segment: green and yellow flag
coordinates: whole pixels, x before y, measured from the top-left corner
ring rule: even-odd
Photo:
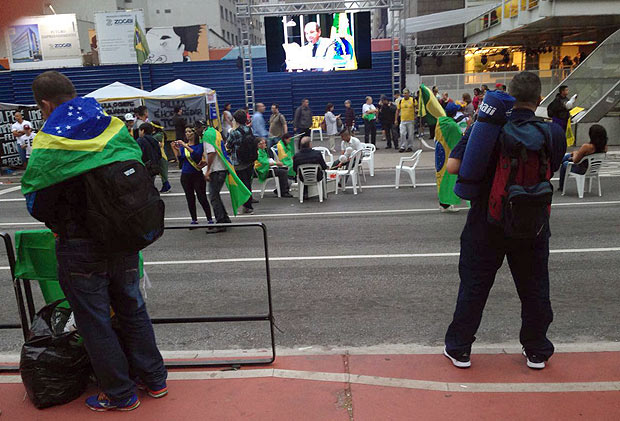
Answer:
[[[136,160],[141,162],[142,151],[121,120],[115,117],[108,116],[94,98],[77,97],[56,108],[35,137],[29,162],[22,180],[22,193],[27,195],[99,167],[118,161]]]
[[[137,60],[138,65],[142,65],[148,58],[150,53],[149,47],[145,35],[142,30],[138,22],[135,18],[134,37],[134,48],[136,52]]]
[[[280,140],[277,145],[278,156],[278,160],[288,167],[288,175],[295,178],[296,174],[293,168],[293,158],[295,154],[295,150],[294,141],[291,139],[287,145],[283,140]]]
[[[246,202],[251,195],[251,193],[243,183],[237,176],[234,168],[230,163],[227,153],[224,147],[221,135],[215,128],[209,127],[204,133],[201,141],[211,144],[215,149],[219,157],[224,164],[228,172],[228,176],[226,180],[226,184],[229,191],[234,215],[237,215],[237,210],[242,204]]]
[[[461,204],[461,199],[454,193],[454,189],[457,179],[457,175],[449,174],[446,169],[448,159],[452,150],[461,139],[461,131],[458,125],[453,118],[445,116],[440,116],[436,127],[435,160],[437,185],[439,202],[442,204],[453,205]]]
[[[423,84],[421,84],[419,90],[418,111],[418,115],[425,118],[427,124],[435,126],[439,117],[446,116],[444,109],[439,103],[439,102],[430,89]]]

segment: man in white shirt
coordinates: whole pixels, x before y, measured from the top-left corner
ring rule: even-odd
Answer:
[[[204,141],[207,164],[205,178],[209,183],[209,199],[215,215],[216,221],[218,224],[231,222],[220,195],[220,192],[228,175],[228,171],[226,167],[215,148],[212,144]],[[215,233],[227,230],[223,227],[215,227],[208,230],[207,233]]]
[[[24,122],[23,127],[24,135],[20,137],[17,142],[20,148],[20,155],[24,151],[25,158],[23,161],[24,165],[26,165],[30,157],[32,150],[33,141],[36,134],[33,132],[29,122]]]
[[[19,151],[21,160],[23,165],[27,164],[26,163],[26,150],[21,148],[21,144],[25,141],[24,135],[25,137],[24,125],[28,125],[32,129],[32,124],[28,121],[23,119],[23,116],[21,112],[17,111],[14,115],[15,121],[11,127],[12,133],[18,145],[20,145]]]
[[[373,102],[372,97],[368,96],[366,98],[366,103],[362,107],[362,117],[364,121],[365,143],[368,143],[370,136],[371,142],[374,146],[376,143],[376,120],[378,111]]]
[[[352,136],[348,129],[345,129],[340,133],[342,141],[341,144],[341,149],[343,153],[340,157],[337,164],[334,168],[343,166],[348,163],[353,155],[356,151],[360,151],[364,148],[361,142],[358,138]]]

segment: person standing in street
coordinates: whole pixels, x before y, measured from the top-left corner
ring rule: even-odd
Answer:
[[[294,117],[294,129],[296,134],[301,134],[300,139],[305,136],[310,136],[310,129],[313,123],[313,116],[312,111],[309,106],[309,101],[306,97],[302,101],[300,106],[296,109]]]
[[[185,129],[187,125],[187,119],[183,115],[183,111],[182,107],[176,106],[178,107],[174,107],[174,114],[172,118],[172,124],[174,128],[175,134],[175,140],[185,140]]]
[[[220,194],[221,190],[229,175],[228,169],[226,164],[230,165],[225,147],[223,147],[222,137],[214,128],[210,127],[205,132],[202,139],[205,147],[207,158],[207,169],[204,177],[209,184],[209,196],[211,204],[217,224],[232,223],[228,215]],[[214,233],[226,231],[226,227],[214,227],[206,231],[209,233]]]
[[[344,114],[345,119],[344,124],[347,129],[352,133],[355,131],[355,124],[356,116],[354,111],[352,107],[351,106],[351,101],[347,99],[344,103],[345,109],[345,116]]]
[[[23,115],[21,111],[17,111],[14,115],[15,122],[12,124],[11,129],[13,136],[20,147],[19,150],[19,154],[23,165],[25,166],[27,161],[26,156],[26,149],[20,146],[24,144],[26,135],[25,136],[24,126],[27,125],[32,129],[32,124],[28,121],[23,119]]]
[[[133,128],[133,133],[134,139],[138,139],[139,135],[139,131],[138,131],[142,124],[147,123],[149,120],[148,110],[146,106],[142,105],[137,107],[135,113],[135,120]]]
[[[326,132],[328,139],[329,148],[332,153],[336,153],[335,144],[335,139],[338,132],[338,120],[341,116],[333,114],[334,106],[332,103],[328,103],[326,107],[326,112],[324,117],[326,126]]]
[[[396,112],[396,106],[390,102],[386,96],[382,95],[381,98],[378,119],[381,125],[383,131],[383,135],[387,143],[386,149],[392,148],[392,139],[396,150],[398,147],[398,140],[392,138],[393,129]]]
[[[561,85],[555,99],[551,102],[547,108],[548,116],[552,118],[552,121],[560,126],[565,132],[570,118],[570,111],[574,106],[575,101],[578,95],[576,93],[570,100],[568,99],[569,89],[567,85]]]
[[[116,180],[122,187],[138,189],[137,197],[150,196],[155,188],[148,184],[148,179],[140,162],[142,152],[120,119],[106,115],[94,98],[77,97],[75,87],[67,77],[57,71],[47,71],[37,75],[32,84],[34,97],[46,122],[37,135],[29,166],[22,179],[22,187],[29,213],[52,230],[56,237],[56,248],[58,280],[70,306],[102,393],[86,398],[87,407],[95,411],[132,411],[141,404],[135,389],[139,383],[150,397],[159,398],[167,395],[167,372],[156,344],[153,328],[139,286],[139,250],[145,246],[139,245],[138,237],[129,234],[111,249],[111,244],[103,244],[87,207],[91,206],[102,212],[95,197],[113,193],[101,190],[100,175],[114,173],[121,163],[134,161],[126,177]],[[122,216],[103,211],[95,220],[113,228]],[[141,214],[146,218],[160,218],[148,203]],[[80,149],[84,141],[99,145],[102,150]],[[113,329],[110,310],[112,306],[119,322],[117,330]],[[120,196],[115,199],[127,206],[127,201]],[[140,237],[157,232],[140,232]],[[124,181],[134,175],[133,181]]]
[[[400,147],[399,152],[409,152],[413,151],[414,129],[414,124],[416,116],[416,104],[414,99],[411,95],[409,89],[403,89],[403,96],[398,105],[394,122],[397,124],[400,117]]]
[[[491,223],[491,206],[498,201],[498,196],[490,196],[508,189],[506,181],[495,175],[513,165],[499,166],[500,159],[510,162],[499,142],[497,146],[489,159],[486,174],[480,185],[481,191],[471,204],[466,223],[462,233],[459,266],[460,283],[454,315],[445,335],[444,355],[458,368],[467,368],[471,366],[470,355],[475,336],[481,321],[484,308],[497,273],[506,257],[521,303],[521,322],[520,338],[527,367],[541,370],[554,352],[554,346],[547,337],[547,330],[553,319],[549,286],[549,217],[547,205],[532,201],[528,206],[538,206],[539,213],[528,210],[543,225],[522,238],[510,235],[506,230],[506,225]],[[566,148],[565,134],[558,125],[534,120],[536,110],[541,101],[541,82],[538,76],[531,72],[520,72],[509,83],[509,92],[516,100],[503,130],[507,133],[524,133],[523,138],[515,139],[522,144],[538,144],[544,146],[536,152],[527,151],[536,155],[538,170],[545,169],[542,184],[549,183],[549,178],[560,167]],[[448,161],[448,171],[452,174],[458,174],[461,165],[473,165],[463,159],[471,130],[467,131],[453,150]],[[515,171],[522,172],[524,168],[523,159],[516,159]],[[532,227],[531,218],[521,221],[517,218],[511,221],[524,222],[526,227]],[[522,207],[515,212],[523,211]]]
[[[229,132],[232,130],[233,126],[233,118],[231,110],[231,105],[230,103],[226,103],[223,110],[222,117],[222,132],[225,137],[227,137]]]
[[[269,135],[268,148],[270,148],[276,144],[277,144],[284,134],[288,132],[288,128],[286,119],[283,114],[279,110],[279,106],[277,103],[273,103],[271,107],[271,114],[269,122]]]
[[[369,137],[372,144],[376,146],[376,129],[377,109],[373,103],[372,97],[368,96],[367,95],[365,104],[363,104],[362,109],[362,117],[364,121],[365,143],[369,143]]]
[[[236,127],[230,132],[229,137],[226,143],[226,147],[237,175],[250,192],[252,191],[252,180],[254,168],[254,163],[258,155],[258,147],[255,138],[251,130],[247,125],[247,116],[245,110],[237,110],[233,115]],[[258,202],[253,200],[251,195],[239,210],[240,214],[252,214],[254,211],[252,204]]]
[[[266,123],[264,118],[265,106],[263,103],[257,103],[255,111],[252,117],[252,124],[251,126],[253,135],[256,137],[267,138],[268,136],[268,132],[266,127]]]

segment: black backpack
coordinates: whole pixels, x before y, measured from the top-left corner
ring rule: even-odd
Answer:
[[[246,130],[248,131],[242,132],[242,140],[240,144],[237,148],[237,158],[240,163],[245,164],[250,164],[255,162],[258,158],[258,147],[256,139],[251,130]]]
[[[161,174],[161,169],[160,162],[162,157],[160,147],[158,142],[151,136],[146,135],[144,138],[146,141],[147,145],[143,154],[143,160],[146,168],[151,176],[155,176]]]
[[[92,170],[84,174],[84,181],[87,196],[86,213],[86,220],[89,231],[95,240],[99,242],[109,251],[136,252],[148,246],[162,236],[164,228],[165,205],[153,183],[147,168],[139,162],[134,160],[112,163]]]

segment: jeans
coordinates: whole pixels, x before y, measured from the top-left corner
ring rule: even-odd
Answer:
[[[211,211],[206,192],[206,182],[202,172],[196,172],[194,173],[182,173],[180,181],[183,188],[191,217],[193,222],[197,220],[196,200],[196,196],[208,220],[212,219]]]
[[[387,142],[387,147],[391,147],[392,145],[392,125],[383,124],[383,131],[384,137]],[[394,142],[396,147],[397,145],[396,139]]]
[[[153,329],[147,310],[139,289],[138,268],[138,253],[112,254],[102,251],[92,239],[61,239],[56,241],[56,251],[58,262],[58,279],[63,290],[74,313],[75,319],[100,387],[113,400],[130,398],[135,392],[134,379],[137,377],[154,390],[163,386],[167,376],[162,357],[157,347]],[[119,322],[119,329],[115,332],[112,327],[110,306]]]
[[[376,143],[376,120],[364,120],[364,130],[365,132],[364,137],[365,139],[365,143],[369,143],[369,136],[371,140],[371,142],[374,146]]]
[[[413,148],[414,132],[414,121],[401,121],[400,126],[400,141],[401,149]]]
[[[473,203],[461,236],[461,248],[459,264],[460,283],[456,307],[452,321],[445,336],[445,342],[447,350],[454,353],[469,352],[482,318],[482,313],[497,272],[506,256],[521,303],[521,320],[520,341],[526,351],[547,359],[554,353],[554,346],[545,335],[553,319],[553,315],[550,302],[548,262],[549,252],[549,227],[535,239],[525,240],[509,239],[505,237],[501,228],[490,225],[486,218],[486,207],[479,203]]]
[[[572,155],[568,153],[564,156],[562,163],[560,167],[559,188],[561,190],[563,190],[564,184],[566,177],[566,173],[569,161],[571,162]],[[585,168],[580,165],[573,164],[571,168],[571,172],[578,174],[583,174],[587,171],[587,167]]]
[[[254,171],[253,165],[249,165],[246,167],[241,169],[235,168],[236,173],[239,178],[248,189],[252,193],[252,179]],[[248,199],[243,205],[247,209],[253,209],[252,202],[252,194]]]
[[[22,165],[26,166],[27,165],[26,150],[21,148],[21,146],[18,146],[19,154],[21,161]]]
[[[210,199],[217,223],[230,223],[231,221],[227,213],[220,194],[222,188],[228,175],[228,171],[222,170],[224,171],[215,171],[210,173],[209,191]]]

